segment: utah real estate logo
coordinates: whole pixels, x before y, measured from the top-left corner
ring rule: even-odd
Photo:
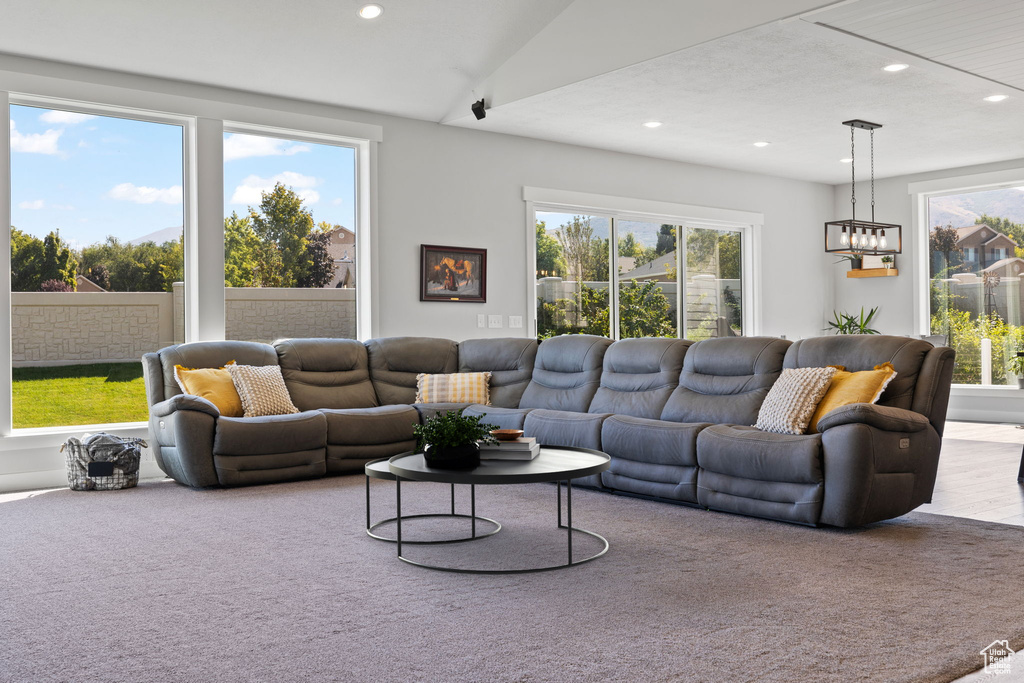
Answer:
[[[1008,640],[996,640],[980,652],[981,655],[984,659],[984,673],[997,675],[1010,673],[1011,665],[1009,659],[1015,652],[1008,646]]]

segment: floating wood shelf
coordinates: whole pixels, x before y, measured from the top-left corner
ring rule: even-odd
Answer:
[[[862,278],[885,277],[896,277],[899,273],[898,269],[894,268],[889,269],[883,268],[873,268],[869,269],[851,269],[847,271],[847,278]]]

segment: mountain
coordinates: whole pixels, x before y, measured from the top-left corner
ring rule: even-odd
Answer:
[[[929,200],[929,227],[944,226],[951,223],[953,227],[961,227],[974,224],[976,218],[983,214],[994,217],[1005,218],[1014,223],[1024,223],[1024,188],[1008,188],[1003,189],[933,198]]]
[[[162,229],[129,241],[130,245],[138,245],[147,242],[153,242],[160,245],[170,241],[175,241],[181,238],[183,231],[183,226],[175,226]]]

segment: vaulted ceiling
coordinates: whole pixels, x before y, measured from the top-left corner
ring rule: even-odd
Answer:
[[[849,130],[840,123],[858,117],[884,124],[876,134],[877,174],[887,176],[1024,157],[1024,2],[1017,0],[653,0],[378,0],[386,11],[372,22],[357,17],[362,1],[182,0],[164,4],[131,0],[6,0],[0,30],[0,52],[290,97],[511,134],[830,183],[848,180]],[[468,105],[481,97],[488,103],[487,118],[477,122]],[[899,73],[881,70],[892,62],[910,65]],[[858,138],[858,161],[867,154],[866,137]],[[1010,96],[998,104],[982,99],[996,93]],[[664,124],[654,130],[641,125],[650,120]]]

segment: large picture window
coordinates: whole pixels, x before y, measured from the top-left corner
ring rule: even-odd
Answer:
[[[32,106],[10,105],[11,178],[11,325],[13,428],[29,428],[143,421],[147,416],[140,355],[183,340],[184,235],[183,186],[184,131],[181,125]]]
[[[287,337],[356,337],[356,150],[351,147],[240,132],[226,132],[224,139],[225,224],[225,315],[227,339],[268,342]]]
[[[695,340],[743,334],[743,228],[643,220],[632,217],[537,208],[535,215],[536,245],[536,331],[541,339],[561,334],[584,333],[620,338],[643,337],[683,337]]]
[[[1019,373],[1012,363],[1019,353],[1024,354],[1024,198],[1024,186],[929,196],[926,203],[928,232],[929,322],[931,334],[945,337],[945,342],[957,351],[953,383],[975,385],[1017,385]]]

